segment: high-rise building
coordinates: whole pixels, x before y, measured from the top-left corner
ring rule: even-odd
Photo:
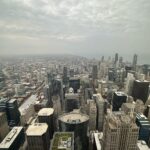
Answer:
[[[70,73],[70,77],[74,77],[74,69],[72,67],[69,72]]]
[[[122,64],[123,62],[123,57],[119,57],[119,63]]]
[[[58,95],[56,94],[60,95],[61,93],[62,87],[62,85],[63,87],[62,82],[60,78],[57,78],[52,81],[52,86],[53,92],[52,90],[53,95]]]
[[[64,67],[63,70],[63,82],[66,86],[68,82],[68,71],[67,67]]]
[[[49,85],[45,85],[44,90],[44,95],[48,101],[49,106],[52,107],[53,106],[52,101],[52,91],[50,89]]]
[[[146,77],[148,77],[150,72],[150,65],[146,64],[145,63],[142,67],[143,73],[144,73]]]
[[[69,87],[72,88],[73,88],[75,94],[76,92],[77,94],[78,89],[80,89],[80,78],[78,77],[73,77],[69,79]]]
[[[137,126],[134,122],[132,118],[131,118],[127,115],[114,113],[110,113],[107,117],[106,115],[104,126],[103,135],[103,150],[137,150],[137,144],[139,128]]]
[[[55,80],[58,80],[56,81],[60,83],[59,84],[60,88],[58,89],[60,89],[59,92],[60,99],[61,103],[62,104],[64,100],[64,95],[63,86],[63,82],[61,78],[60,77]]]
[[[131,73],[132,67],[131,65],[126,65],[125,67],[126,75],[127,78],[127,74],[130,73]]]
[[[103,134],[102,132],[96,132],[94,133],[93,134],[93,139],[94,137],[93,141],[93,145],[92,150],[102,150],[102,146],[103,148],[102,144]]]
[[[133,74],[131,73],[127,73],[127,79],[126,83],[125,90],[128,95],[132,95],[133,84],[135,79]]]
[[[141,99],[144,103],[147,101],[149,94],[149,82],[145,80],[146,81],[135,80],[133,84],[132,95],[132,96],[136,102],[137,99]]]
[[[54,109],[52,108],[42,108],[38,113],[38,117],[39,123],[47,123],[49,132],[50,140],[53,136],[54,130]]]
[[[114,81],[115,79],[115,73],[114,68],[108,68],[108,80],[110,81]]]
[[[74,133],[72,132],[55,132],[53,138],[51,145],[51,148],[49,149],[53,150],[57,150],[61,149],[66,150],[74,150]]]
[[[7,106],[7,114],[9,126],[15,126],[19,124],[20,122],[20,113],[18,108],[18,104],[16,99],[12,99],[8,101]]]
[[[79,109],[80,106],[79,95],[78,93],[66,93],[65,96],[65,112],[70,112],[74,110],[75,109]]]
[[[93,99],[95,100],[97,109],[97,120],[96,118],[97,122],[96,120],[97,124],[96,122],[96,128],[100,131],[104,130],[103,129],[104,118],[105,110],[106,105],[104,104],[106,104],[104,99],[102,98],[101,94],[93,94]]]
[[[13,127],[14,126],[18,125],[20,122],[20,113],[18,108],[18,104],[16,99],[9,99],[11,100],[5,99],[1,99],[0,102],[0,112],[6,112],[6,114],[9,126]]]
[[[75,149],[77,150],[81,150],[79,149],[83,150],[87,149],[87,133],[89,117],[87,115],[79,113],[73,112],[65,114],[64,114],[60,116],[59,115],[58,121],[59,119],[59,127],[60,131],[67,132],[74,132],[75,136]]]
[[[115,65],[117,63],[118,59],[119,55],[118,57],[118,53],[116,53],[115,56]]]
[[[136,71],[137,59],[138,55],[137,57],[137,54],[134,54],[133,58],[133,62],[132,67],[133,65],[133,70]]]
[[[53,96],[52,101],[53,99],[53,103],[54,115],[54,122],[56,125],[54,127],[55,131],[58,131],[58,118],[60,114],[62,114],[61,104],[60,101],[60,97],[58,96]]]
[[[5,112],[0,112],[0,142],[4,139],[7,134],[8,134],[9,130],[7,119],[7,117]]]
[[[92,99],[93,93],[93,89],[91,88],[85,88],[84,95],[85,100],[90,99]]]
[[[123,103],[121,107],[121,111],[124,111],[126,115],[127,114],[130,114],[134,112],[135,110],[135,104],[133,103]]]
[[[26,131],[26,132],[28,147],[29,150],[49,150],[50,146],[50,140],[48,130],[48,125],[45,123],[37,123],[30,125]]]
[[[112,107],[113,105],[113,111],[119,111],[120,107],[121,109],[122,104],[126,102],[127,98],[127,95],[123,92],[114,92],[113,98],[112,103],[113,101]]]
[[[47,76],[48,84],[52,84],[51,83],[53,79],[53,75],[51,73],[47,73]]]
[[[88,108],[89,122],[89,130],[96,130],[96,125],[97,113],[97,109],[96,104],[94,100],[87,100]]]
[[[0,144],[0,150],[19,150],[20,148],[23,144],[25,140],[24,130],[23,127],[13,127],[12,130],[11,130]]]
[[[7,98],[0,98],[0,112],[6,112],[6,115],[7,115],[6,109],[7,111],[7,102],[10,100]]]
[[[92,79],[94,80],[98,78],[98,70],[97,65],[93,65],[92,72]]]
[[[21,115],[20,119],[21,121],[21,125],[26,125],[28,121],[30,118],[31,117],[35,114],[34,106],[35,102],[39,99],[37,99],[37,95],[32,95],[27,99],[26,100],[19,108],[20,113]]]
[[[137,114],[136,117],[136,121],[137,127],[138,125],[140,129],[139,130],[139,140],[143,140],[148,144],[150,136],[150,121],[146,118],[147,117],[142,114]]]

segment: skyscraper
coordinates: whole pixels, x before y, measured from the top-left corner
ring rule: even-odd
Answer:
[[[48,101],[49,106],[52,107],[53,106],[52,101],[52,92],[49,86],[50,85],[45,85],[44,90],[44,95]]]
[[[10,99],[12,100],[5,99],[1,99],[0,102],[0,112],[5,112],[6,114],[9,126],[13,127],[14,126],[18,125],[20,122],[20,113],[18,108],[18,104],[16,99]]]
[[[0,143],[4,138],[7,134],[8,134],[9,130],[7,119],[6,113],[4,112],[0,112]]]
[[[0,150],[19,150],[20,148],[23,144],[25,140],[24,130],[23,127],[13,127],[12,130],[11,130],[0,144]]]
[[[26,131],[26,132],[28,147],[29,150],[49,150],[50,144],[50,142],[48,130],[48,125],[45,123],[37,123],[30,125]]]
[[[150,122],[143,114],[139,114],[139,112],[136,116],[136,123],[138,127],[139,125],[139,140],[143,140],[148,144],[150,137]]]
[[[64,67],[63,70],[63,83],[66,85],[68,82],[68,71],[67,67]]]
[[[69,72],[70,76],[70,77],[74,77],[74,69],[72,67]]]
[[[122,104],[126,102],[127,98],[127,95],[123,92],[115,92],[113,96],[113,111],[119,111],[120,107],[121,109]]]
[[[50,139],[51,138],[53,137],[54,129],[54,109],[52,108],[42,108],[38,113],[38,117],[39,123],[47,123],[49,132]]]
[[[133,84],[135,79],[133,74],[131,73],[127,73],[127,78],[126,83],[125,90],[128,95],[131,95],[132,94]]]
[[[96,121],[97,117],[97,111],[96,104],[94,100],[87,100],[88,108],[89,122],[89,130],[96,130],[96,123],[97,119]]]
[[[70,112],[74,110],[72,109],[79,109],[80,105],[79,98],[79,94],[77,93],[66,93],[65,96],[65,112]]]
[[[134,71],[136,71],[137,59],[138,55],[137,57],[137,54],[134,54],[133,58],[133,62],[132,66]]]
[[[98,70],[97,65],[93,65],[92,72],[92,79],[94,80],[98,78]]]
[[[60,131],[67,132],[74,132],[75,136],[75,149],[78,150],[83,150],[87,149],[87,133],[89,117],[87,115],[79,113],[73,112],[65,114],[64,114],[60,116],[59,115],[58,121],[59,119],[59,127]]]
[[[102,94],[93,94],[93,99],[95,100],[97,109],[97,122],[96,120],[97,124],[96,122],[96,128],[100,131],[104,130],[103,129],[104,118],[105,106],[105,102],[101,95]]]
[[[77,92],[80,87],[80,78],[78,77],[73,77],[69,79],[69,87],[72,88],[73,88],[74,92],[74,93],[78,93]]]
[[[118,53],[116,53],[115,56],[115,65],[118,61]]]
[[[132,92],[132,96],[134,99],[135,100],[140,99],[145,103],[148,98],[149,90],[149,82],[145,80],[144,81],[136,80],[135,80],[133,84]]]
[[[19,124],[20,122],[20,113],[18,107],[17,100],[16,99],[12,99],[8,101],[7,106],[7,114],[9,125],[10,126],[15,126]]]
[[[137,146],[138,134],[139,129],[137,126],[129,116],[122,114],[121,114],[112,113],[107,116],[106,116],[104,124],[103,137],[103,150],[137,150]]]

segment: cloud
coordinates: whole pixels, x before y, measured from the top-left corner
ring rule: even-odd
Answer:
[[[7,39],[17,38],[19,43],[19,37],[27,39],[32,39],[32,43],[36,39],[41,39],[41,41],[55,41],[54,43],[64,42],[65,47],[63,49],[67,48],[66,43],[68,43],[68,48],[69,48],[73,49],[74,44],[77,43],[77,45],[89,43],[89,41],[93,42],[100,48],[98,40],[101,40],[104,36],[104,39],[108,42],[110,37],[113,42],[113,38],[119,38],[123,36],[127,37],[128,40],[132,38],[136,40],[137,38],[144,37],[149,38],[150,32],[150,21],[149,17],[150,11],[150,1],[146,0],[94,0],[42,0],[0,0],[0,37],[7,41]],[[70,43],[73,43],[72,48],[71,48]],[[148,42],[146,47],[150,47]],[[140,44],[145,43],[143,40]],[[96,43],[93,41],[98,41]],[[7,46],[8,50],[10,48]],[[51,48],[51,45],[48,46]],[[129,49],[132,47],[128,47]],[[101,46],[104,47],[105,45]]]

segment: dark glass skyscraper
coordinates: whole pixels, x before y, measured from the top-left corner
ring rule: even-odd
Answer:
[[[121,92],[115,92],[113,96],[113,111],[119,111],[120,107],[121,109],[122,104],[126,102],[127,96],[125,93]]]
[[[2,112],[6,112],[8,122],[9,126],[13,127],[14,126],[18,125],[20,121],[20,113],[18,108],[18,104],[16,99],[10,99],[12,100],[5,99],[1,99],[0,102],[0,111]]]
[[[133,67],[133,70],[136,71],[137,59],[138,55],[137,57],[137,54],[134,54],[133,59],[133,65],[132,63]]]
[[[140,99],[145,103],[148,98],[149,90],[149,82],[147,81],[143,81],[135,80],[133,84],[132,92],[132,96],[134,99],[135,100]]]

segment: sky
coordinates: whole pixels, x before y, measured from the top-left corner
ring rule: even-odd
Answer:
[[[0,55],[25,54],[72,54],[93,57],[101,57],[101,55],[112,56],[116,52],[123,56],[130,57],[136,52],[143,60],[149,61],[150,51],[150,0],[0,0]]]

